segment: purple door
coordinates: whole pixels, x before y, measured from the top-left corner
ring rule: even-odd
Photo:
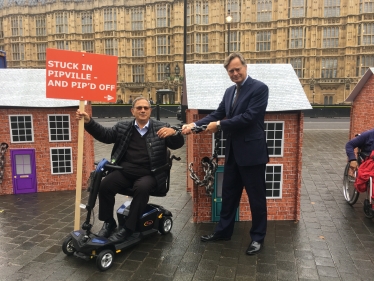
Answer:
[[[33,193],[37,191],[36,171],[35,154],[35,149],[20,149],[18,150],[11,150],[11,156],[13,183],[14,194],[27,193]]]

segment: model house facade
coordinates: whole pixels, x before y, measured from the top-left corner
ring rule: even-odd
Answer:
[[[311,109],[310,104],[291,65],[248,65],[248,73],[251,77],[260,80],[269,86],[269,99],[265,121],[265,129],[270,159],[266,169],[266,180],[268,215],[268,220],[300,220],[300,200],[303,132],[303,114],[300,110]],[[233,84],[222,65],[197,65],[186,65],[186,88],[188,105],[187,116],[187,123],[197,121],[216,109],[223,96],[225,89]],[[222,202],[221,195],[223,170],[225,151],[225,132],[221,132],[219,139],[218,167],[215,177],[213,196],[207,195],[205,188],[195,184],[191,177],[187,181],[187,187],[193,198],[194,222],[218,221]],[[193,164],[194,170],[201,179],[205,176],[201,162],[201,158],[212,156],[216,144],[214,135],[207,133],[200,133],[188,136],[187,161]],[[248,199],[243,188],[243,193],[237,215],[237,220],[251,220],[251,214]]]
[[[46,99],[45,69],[5,69],[0,71],[0,75],[3,79],[2,83],[2,98],[0,102],[0,142],[8,144],[8,148],[4,156],[5,160],[2,167],[3,173],[3,178],[0,184],[0,194],[12,194],[67,190],[74,190],[76,186],[77,145],[78,139],[78,122],[75,118],[75,113],[78,108],[79,101],[70,100]],[[84,181],[83,188],[85,188],[85,182],[93,168],[94,156],[93,139],[85,133],[84,149],[83,176]],[[86,111],[91,113],[91,107],[86,105]]]

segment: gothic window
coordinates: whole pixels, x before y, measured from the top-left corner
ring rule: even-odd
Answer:
[[[46,36],[46,17],[44,16],[37,16],[35,21],[36,25],[36,36]]]
[[[11,30],[12,36],[23,36],[23,25],[22,16],[12,16],[11,19]]]
[[[136,39],[132,39],[132,56],[135,57],[140,57],[144,56],[144,39],[139,39],[140,38]]]
[[[322,63],[321,78],[335,78],[337,77],[338,63],[338,59],[336,58],[324,58],[323,60],[322,58]]]
[[[138,83],[144,83],[144,65],[134,65],[133,64],[132,69],[133,82]]]
[[[104,9],[104,31],[110,31],[117,30],[117,24],[116,13],[116,9],[114,8],[106,8],[108,9]]]
[[[135,8],[131,9],[131,27],[133,31],[139,30],[143,30],[144,28],[144,8],[140,8]]]
[[[290,49],[294,49],[303,48],[304,36],[304,31],[303,27],[292,27],[291,29],[290,27],[289,40],[289,47]]]
[[[296,18],[305,17],[305,0],[291,0],[290,11],[290,18]]]
[[[268,22],[272,20],[272,1],[270,0],[257,0],[257,22]]]
[[[157,36],[157,54],[160,55],[165,55],[170,54],[170,37],[166,35],[164,36]]]
[[[82,32],[83,34],[88,33],[93,33],[93,17],[92,12],[85,12],[81,14],[82,24]]]
[[[338,47],[339,45],[339,27],[326,27],[324,28],[323,29],[323,43],[322,47],[325,48],[331,48]]]
[[[339,17],[340,15],[340,0],[324,0],[324,17]]]
[[[299,78],[303,78],[303,59],[298,57],[299,58],[292,58],[290,59],[290,63],[292,66],[295,72],[298,77]]]
[[[271,49],[271,32],[269,31],[261,31],[257,33],[256,38],[256,51],[270,51]]]
[[[56,21],[56,33],[59,34],[64,33],[68,33],[68,12],[58,12],[60,13],[56,13],[55,17]]]

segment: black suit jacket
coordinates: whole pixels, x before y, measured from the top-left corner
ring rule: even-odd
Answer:
[[[227,133],[226,148],[226,160],[228,159],[231,145],[236,162],[240,166],[250,166],[262,164],[266,164],[269,160],[266,142],[266,137],[264,129],[264,118],[268,101],[268,88],[263,82],[253,79],[249,75],[241,89],[235,105],[231,110],[231,106],[236,86],[234,85],[226,89],[224,96],[217,109],[209,115],[196,122],[197,127],[214,121],[221,120],[221,129]]]

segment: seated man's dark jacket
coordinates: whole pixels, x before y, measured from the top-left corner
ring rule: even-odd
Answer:
[[[90,122],[85,125],[85,130],[97,140],[106,144],[114,143],[111,155],[110,163],[119,165],[128,147],[132,135],[135,129],[134,125],[136,120],[119,122],[111,128],[104,127],[91,118]],[[164,127],[169,127],[171,126],[167,123],[151,119],[150,118],[148,131],[144,136],[146,139],[147,149],[150,161],[150,166],[151,170],[159,168],[167,163],[167,148],[174,149],[178,149],[184,145],[184,137],[180,134],[162,139],[157,136],[157,131]],[[157,183],[156,190],[152,192],[160,196],[165,195],[166,185],[167,171],[163,171],[155,175]]]

